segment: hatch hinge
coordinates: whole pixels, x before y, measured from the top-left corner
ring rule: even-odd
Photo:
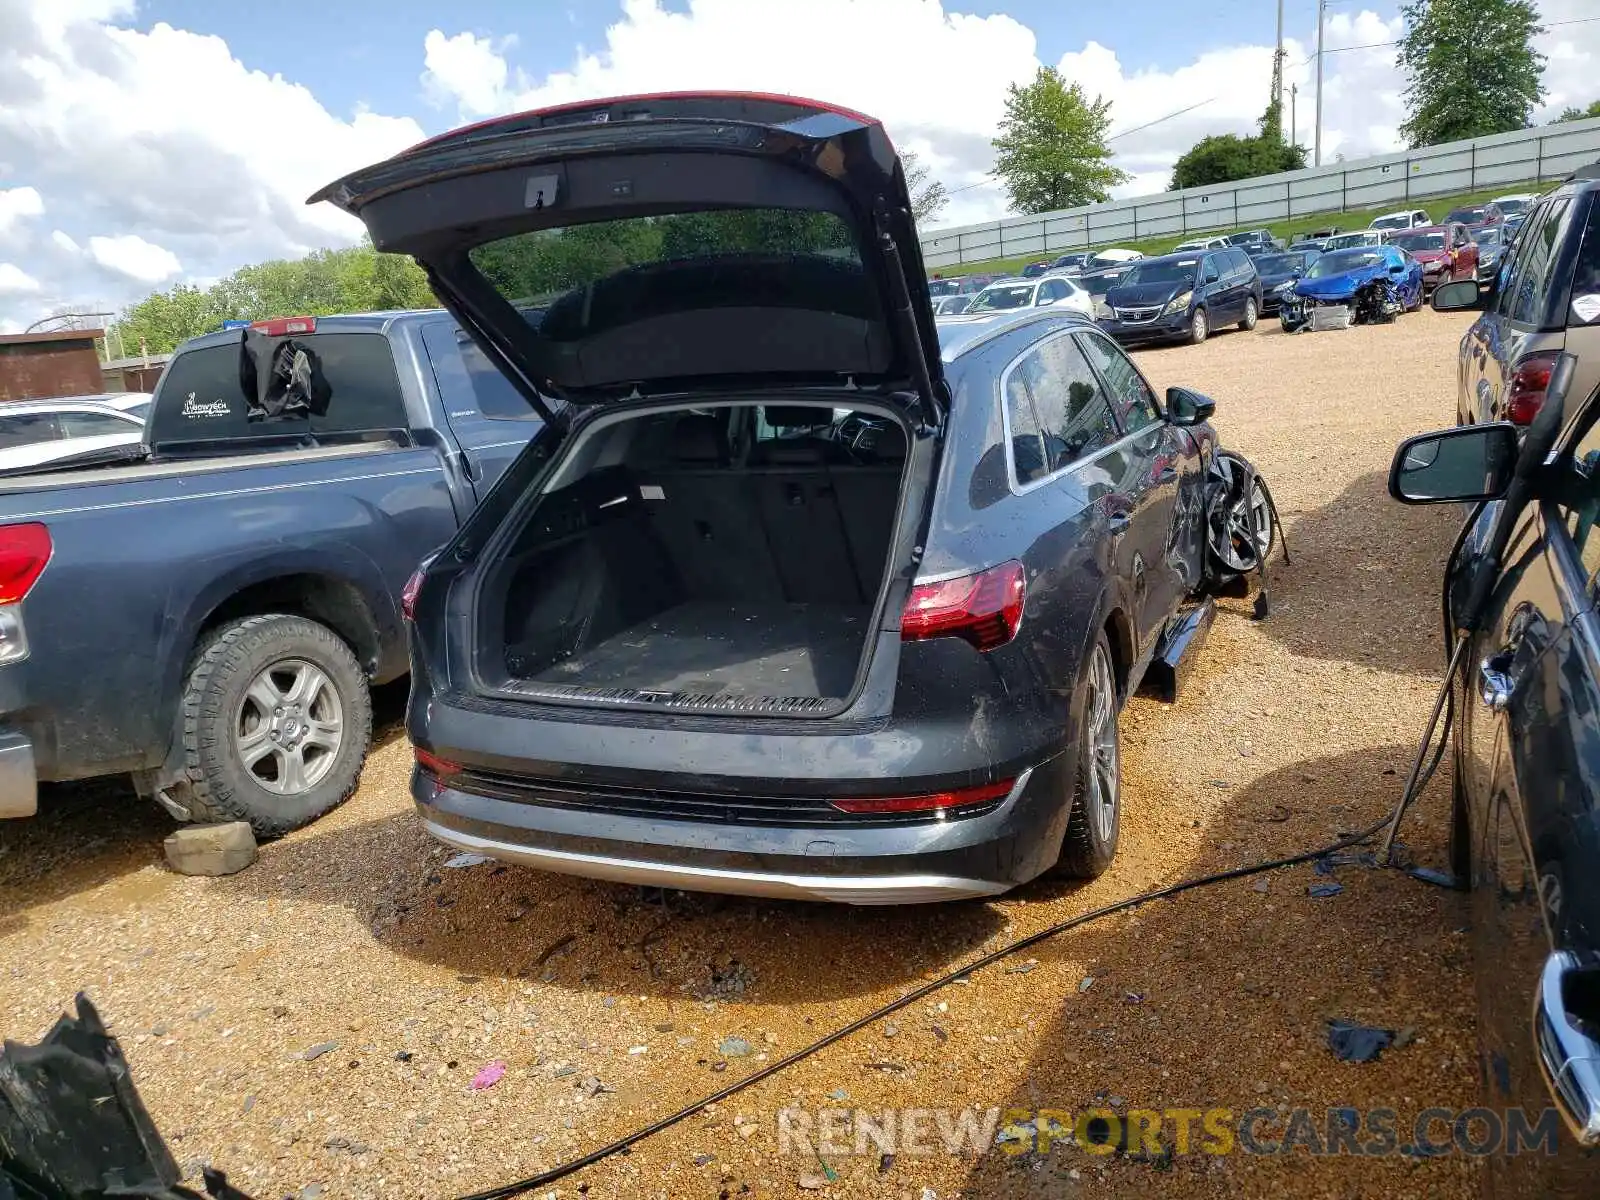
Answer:
[[[911,356],[910,368],[926,426],[933,429],[939,425],[939,411],[916,316],[913,310],[910,290],[900,249],[890,229],[888,205],[886,198],[880,195],[875,204],[875,228],[880,251],[889,267],[889,285],[891,289],[891,318]]]

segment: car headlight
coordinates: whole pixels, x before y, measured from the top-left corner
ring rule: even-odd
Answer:
[[[1114,315],[1113,311],[1108,302],[1102,299],[1095,302],[1095,314],[1098,319],[1112,319]]]
[[[1292,292],[1296,281],[1290,280],[1277,285],[1274,290],[1277,294],[1284,295]]]
[[[1186,310],[1194,296],[1192,290],[1186,290],[1172,297],[1165,306],[1163,310],[1163,316]]]

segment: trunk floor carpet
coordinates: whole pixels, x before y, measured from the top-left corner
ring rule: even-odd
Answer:
[[[734,603],[697,601],[679,605],[584,650],[533,677],[538,682],[595,688],[625,687],[646,691],[716,695],[843,698],[849,694],[864,646],[871,609],[866,606]]]

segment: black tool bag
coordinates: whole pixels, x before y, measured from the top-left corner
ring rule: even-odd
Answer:
[[[245,329],[241,343],[240,376],[241,389],[247,401],[247,420],[251,422],[271,422],[306,419],[327,414],[332,389],[323,374],[317,354],[308,344],[290,337],[273,337],[252,329]]]

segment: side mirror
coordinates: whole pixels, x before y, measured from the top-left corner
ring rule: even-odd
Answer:
[[[1388,485],[1391,496],[1405,504],[1420,504],[1490,500],[1503,496],[1511,481],[1519,452],[1519,429],[1510,422],[1465,426],[1414,436],[1401,443],[1391,465]]]
[[[1474,279],[1440,284],[1433,292],[1431,304],[1436,311],[1451,311],[1479,309],[1483,307],[1477,283]]]
[[[1167,418],[1172,425],[1182,427],[1197,425],[1209,419],[1215,412],[1215,403],[1212,399],[1189,389],[1174,386],[1167,389],[1166,396]]]
[[[1214,283],[1219,281],[1220,275],[1217,269],[1214,267],[1208,267],[1205,273],[1205,283]]]

